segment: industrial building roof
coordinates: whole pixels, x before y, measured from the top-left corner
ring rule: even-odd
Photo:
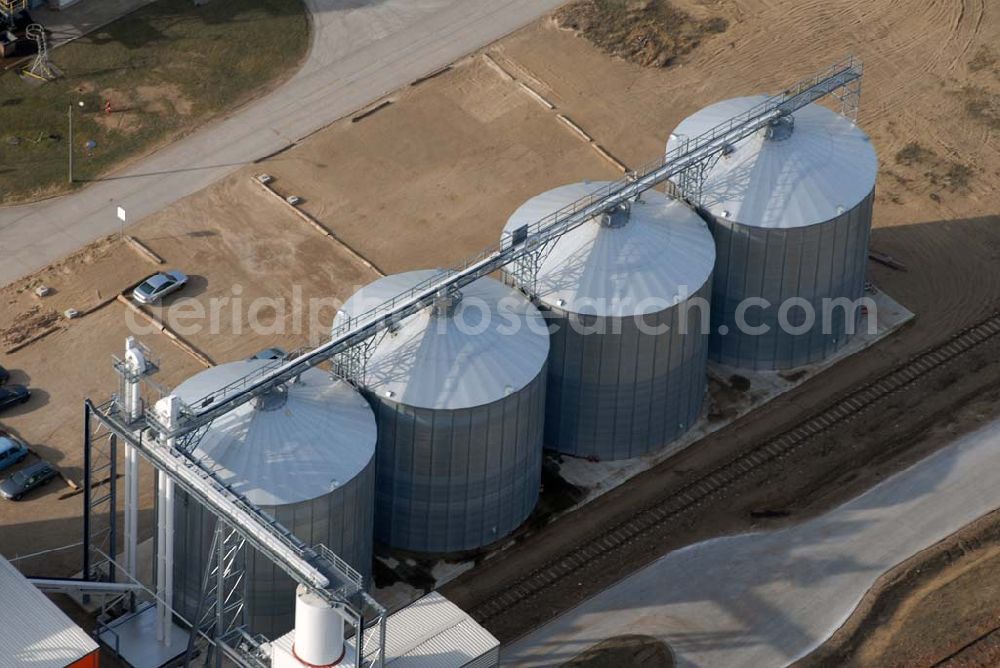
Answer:
[[[627,223],[619,227],[607,227],[594,219],[561,236],[546,255],[537,273],[536,293],[544,303],[568,312],[620,317],[658,312],[697,292],[710,277],[715,261],[715,245],[705,223],[690,208],[656,191],[646,191],[638,202],[632,202]],[[526,224],[534,223],[605,186],[607,182],[582,182],[553,189],[527,201],[512,214],[504,228],[505,235]]]
[[[498,660],[499,641],[460,608],[439,593],[433,591],[389,616],[386,623],[386,668],[463,668],[467,666],[490,666],[497,665],[487,659]],[[375,648],[373,628],[366,646]]]
[[[716,217],[755,227],[774,228],[795,228],[825,222],[854,207],[868,196],[874,188],[878,169],[876,153],[868,136],[849,119],[818,104],[811,104],[795,112],[792,133],[783,139],[767,139],[763,130],[737,143],[732,152],[720,158],[707,174],[702,193],[702,205]],[[671,151],[684,137],[693,138],[762,102],[763,95],[725,100],[706,107],[681,122],[671,135],[666,148]]]
[[[431,306],[403,320],[375,344],[367,364],[365,382],[369,390],[393,401],[419,408],[454,410],[489,404],[523,388],[536,378],[544,367],[549,349],[549,337],[544,320],[536,307],[517,291],[489,278],[482,278],[463,288],[461,300],[450,315],[438,315]],[[439,273],[441,270],[420,270],[380,278],[359,291],[343,304],[333,326],[341,324],[346,316],[356,317]]]
[[[331,379],[329,374],[317,368],[302,373],[297,382],[286,384],[284,396],[266,396],[243,405],[216,419],[202,438],[194,453],[238,492],[259,506],[286,505],[320,497],[352,479],[365,468],[374,455],[377,436],[374,414],[365,399],[349,384]],[[205,370],[178,386],[174,392],[186,403],[196,402],[266,365],[267,361],[253,360],[225,364]]]
[[[34,668],[60,668],[79,660],[98,650],[97,643],[19,572],[16,567],[0,556],[0,666],[30,666]]]

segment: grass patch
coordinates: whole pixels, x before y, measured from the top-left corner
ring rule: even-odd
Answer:
[[[724,32],[729,24],[724,18],[697,19],[675,7],[666,0],[581,0],[562,8],[554,16],[561,27],[577,31],[606,52],[643,66],[667,67],[677,58],[694,50],[706,35]]]
[[[986,125],[993,130],[1000,130],[1000,95],[980,87],[974,86],[967,86],[962,89],[960,94],[962,97],[966,113],[972,118]]]
[[[991,70],[997,73],[997,58],[993,51],[988,47],[984,45],[977,52],[968,64],[970,71],[977,72],[985,70]]]
[[[97,179],[117,167],[189,131],[213,117],[248,100],[295,69],[308,48],[309,22],[301,0],[226,0],[195,7],[190,0],[160,0],[52,52],[52,61],[64,75],[55,81],[39,85],[25,82],[13,70],[0,76],[0,202],[5,204],[58,194],[82,184],[67,184],[68,107],[82,101],[85,107],[74,109],[74,175],[81,182]],[[105,102],[111,101],[111,114],[104,111]]]
[[[931,150],[916,142],[910,142],[896,153],[895,159],[898,164],[910,167],[921,165],[925,170],[923,174],[931,186],[938,188],[945,188],[952,192],[967,191],[976,171],[969,165],[941,158]],[[905,185],[910,181],[892,173],[900,184]],[[938,200],[939,196],[932,194],[932,199]]]
[[[928,162],[936,158],[934,153],[917,142],[910,142],[900,150],[897,153],[895,157],[897,163],[908,166]]]

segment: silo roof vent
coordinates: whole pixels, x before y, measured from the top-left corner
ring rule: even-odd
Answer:
[[[441,317],[449,317],[453,315],[461,302],[462,294],[459,290],[453,289],[449,290],[445,289],[438,293],[432,306],[434,314]]]
[[[267,392],[258,396],[254,400],[254,405],[256,409],[263,411],[273,411],[278,410],[285,406],[287,399],[287,389],[285,385],[280,385]]]
[[[783,141],[791,137],[794,129],[794,118],[790,113],[779,117],[768,124],[764,130],[766,139],[773,141]]]
[[[620,228],[627,224],[629,219],[631,206],[628,202],[623,202],[612,208],[602,213],[600,217],[600,223],[602,227],[613,228]]]

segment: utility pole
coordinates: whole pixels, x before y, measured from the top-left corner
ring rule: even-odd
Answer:
[[[68,183],[74,183],[73,168],[73,105],[69,103],[68,108]],[[84,101],[80,101],[77,103],[80,108],[84,107]]]
[[[68,125],[69,129],[68,134],[68,182],[73,184],[73,106],[71,103],[68,107]]]

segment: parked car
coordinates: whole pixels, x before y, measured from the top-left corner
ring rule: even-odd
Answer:
[[[285,360],[289,355],[282,349],[277,347],[272,347],[260,351],[248,359],[247,361],[261,360]]]
[[[41,461],[30,465],[16,472],[9,477],[0,482],[0,495],[9,500],[17,501],[21,499],[26,493],[47,483],[57,476],[57,471],[47,462]]]
[[[0,387],[0,410],[6,409],[18,404],[26,403],[30,399],[31,393],[26,386],[18,384],[13,384]]]
[[[2,366],[0,366],[0,386],[4,385],[8,381],[10,376],[9,371]]]
[[[132,293],[133,299],[142,304],[153,304],[169,294],[183,287],[188,281],[188,276],[179,271],[174,270],[163,273],[158,273],[148,278],[135,288]]]
[[[0,435],[0,471],[4,470],[13,466],[24,460],[28,454],[28,450],[27,446],[13,436],[7,435]]]

